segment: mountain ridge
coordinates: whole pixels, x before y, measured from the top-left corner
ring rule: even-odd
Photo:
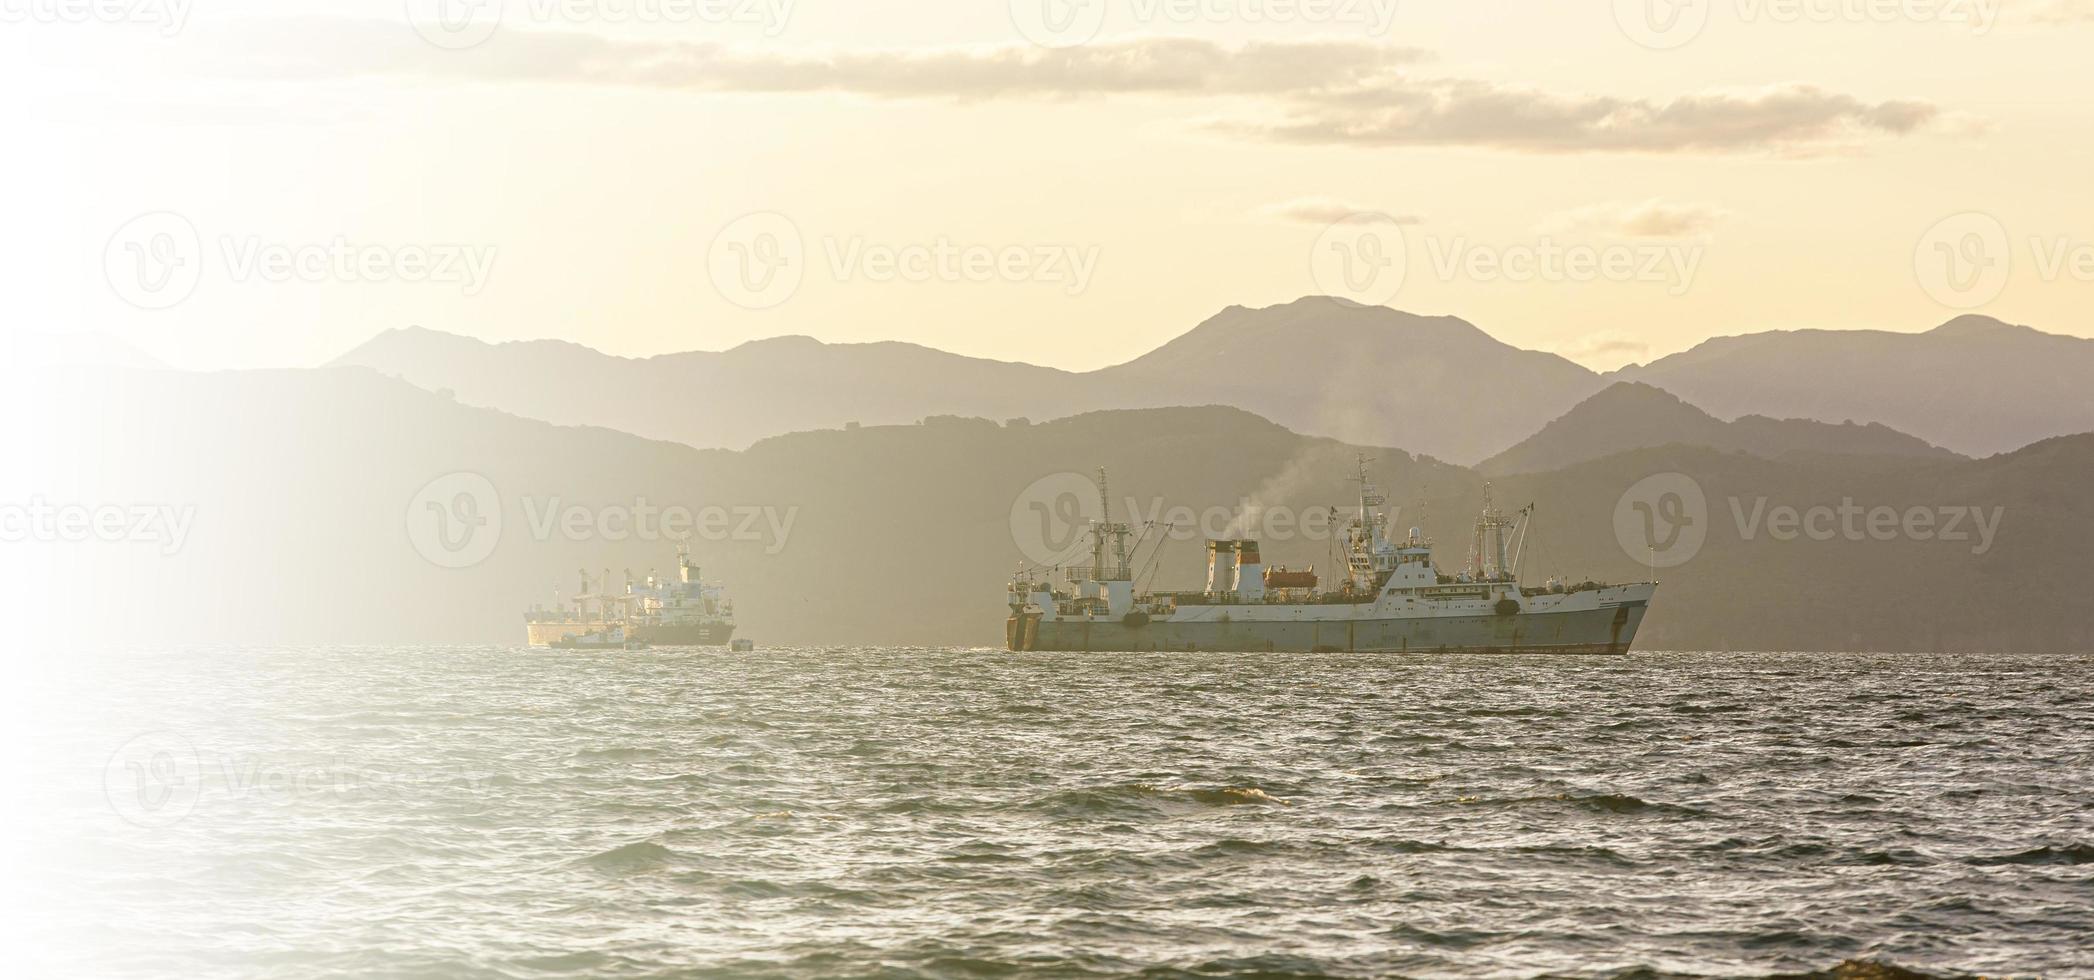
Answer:
[[[1622,452],[1668,445],[1691,445],[1776,459],[1796,454],[1883,455],[1947,458],[1963,457],[1877,423],[1830,423],[1806,419],[1777,419],[1750,414],[1726,423],[1665,390],[1638,382],[1621,381],[1609,386],[1544,426],[1535,435],[1474,467],[1486,476],[1547,471]]]
[[[851,423],[896,424],[932,415],[1056,418],[1091,409],[1233,404],[1301,433],[1394,446],[1476,466],[1533,437],[1542,426],[1618,381],[1641,382],[1676,395],[1718,419],[1760,428],[1789,421],[1876,424],[1962,455],[1986,456],[2053,435],[2094,430],[2094,404],[2073,394],[2094,387],[2094,342],[1971,313],[1918,333],[1813,328],[1718,336],[1674,355],[1600,375],[1557,355],[1508,345],[1469,321],[1311,296],[1265,307],[1229,306],[1161,345],[1106,367],[1082,372],[962,354],[902,341],[831,343],[801,334],[747,341],[722,351],[686,351],[627,359],[566,341],[488,342],[425,328],[387,330],[330,363],[367,366],[525,417],[599,425],[703,447],[742,448],[768,436]]]
[[[468,405],[371,370],[350,368],[264,372],[68,372],[5,392],[29,471],[68,473],[63,499],[153,501],[195,511],[186,546],[30,547],[29,607],[120,643],[518,643],[521,610],[571,580],[572,569],[662,567],[674,542],[607,531],[600,514],[640,504],[759,508],[776,517],[777,537],[718,534],[693,542],[710,576],[730,586],[745,633],[767,644],[995,644],[1002,633],[1004,580],[1023,553],[1014,514],[1037,482],[1110,470],[1115,488],[1148,520],[1173,508],[1321,512],[1350,498],[1355,453],[1372,457],[1370,477],[1389,491],[1395,526],[1417,525],[1445,544],[1437,560],[1458,568],[1485,476],[1400,449],[1304,436],[1232,407],[1107,410],[1036,424],[960,419],[789,434],[740,452],[641,439],[620,431],[562,426]],[[1631,450],[1552,471],[1495,478],[1498,499],[1540,501],[1530,575],[1631,581],[1649,574],[1614,517],[1625,494],[1654,473],[1691,481],[1706,494],[1707,541],[1687,565],[1668,571],[1639,646],[1645,649],[1936,650],[2084,649],[2093,639],[2073,573],[2094,541],[2094,502],[2070,489],[2094,478],[2094,434],[2051,439],[1990,460],[1877,456],[1778,460],[1681,445]],[[1781,537],[1732,524],[1733,502],[1761,500],[1798,508],[1967,506],[2006,516],[1994,540]],[[463,567],[435,560],[411,528],[424,495],[464,474],[495,491],[496,548]],[[1202,529],[1190,529],[1143,565],[1159,589],[1200,581]],[[1326,567],[1332,543],[1306,534],[1262,533],[1271,562]],[[579,535],[538,515],[573,506],[598,517]],[[30,424],[29,405],[79,422],[66,434]],[[246,474],[256,458],[273,464],[265,493]]]
[[[747,341],[724,351],[688,351],[630,359],[525,341],[495,344],[427,329],[385,331],[329,363],[370,367],[425,387],[453,390],[462,400],[548,421],[596,424],[703,447],[743,448],[764,437],[806,429],[907,422],[933,414],[1053,418],[1093,409],[1232,404],[1309,435],[1405,446],[1442,458],[1474,461],[1524,437],[1536,418],[1552,417],[1600,386],[1598,375],[1559,356],[1512,347],[1456,316],[1423,316],[1314,296],[1266,307],[1230,306],[1160,346],[1106,367],[1084,372],[962,355],[897,340],[842,345],[796,336]],[[1476,377],[1522,376],[1509,395],[1488,401],[1469,398]],[[1472,404],[1456,417],[1437,416],[1436,405],[1461,399]],[[1407,379],[1404,385],[1387,385],[1384,372]]]

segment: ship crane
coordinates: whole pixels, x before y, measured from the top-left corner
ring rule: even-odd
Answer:
[[[1517,523],[1497,510],[1492,498],[1492,486],[1487,482],[1484,487],[1482,512],[1474,526],[1474,535],[1470,557],[1470,571],[1479,580],[1491,580],[1511,578],[1511,567],[1507,554],[1511,532],[1517,527]]]
[[[1099,467],[1097,482],[1101,517],[1091,522],[1092,552],[1091,582],[1126,581],[1132,579],[1127,539],[1132,532],[1129,523],[1111,521],[1107,474],[1105,468]]]

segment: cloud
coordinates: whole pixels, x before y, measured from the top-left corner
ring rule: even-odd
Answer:
[[[1258,209],[1257,214],[1264,217],[1309,224],[1324,225],[1331,224],[1362,214],[1384,215],[1397,225],[1417,225],[1423,220],[1414,215],[1393,213],[1328,197],[1304,197],[1276,203]]]
[[[709,93],[835,93],[885,99],[1059,99],[1140,96],[1230,99],[1264,121],[1222,121],[1211,128],[1265,141],[1368,146],[1471,146],[1530,152],[1748,152],[1816,147],[1913,132],[1936,118],[1936,107],[1916,101],[1873,102],[1797,83],[1754,92],[1689,94],[1663,101],[1554,93],[1475,80],[1422,78],[1411,74],[1428,53],[1359,39],[1228,44],[1187,37],[1145,37],[1055,49],[1023,44],[909,49],[797,49],[618,39],[569,31],[505,30],[484,44],[465,50],[439,50],[399,23],[303,17],[252,19],[201,48],[209,54],[198,70],[243,77],[303,80],[396,77],[558,84],[611,85]]]
[[[1613,370],[1638,361],[1649,353],[1651,347],[1645,342],[1616,331],[1603,331],[1582,338],[1557,348],[1557,354],[1594,370],[1603,371]]]
[[[1852,143],[1869,137],[1906,135],[1921,128],[1939,115],[1937,107],[1917,101],[1870,102],[1799,83],[1744,93],[1698,93],[1661,102],[1596,96],[1566,96],[1475,81],[1388,84],[1341,98],[1323,97],[1304,101],[1285,122],[1251,130],[1268,138],[1298,143],[1380,146],[1463,145],[1542,153],[1606,151],[1649,152],[1729,152],[1785,150]]]
[[[1610,202],[1567,211],[1544,222],[1541,229],[1550,232],[1609,235],[1633,238],[1685,238],[1705,233],[1728,213],[1712,204],[1698,203],[1673,204],[1654,198],[1642,202],[1630,203]]]
[[[1359,85],[1428,56],[1418,49],[1345,41],[1262,42],[1233,46],[1192,38],[1162,37],[1052,49],[1027,44],[901,49],[788,48],[699,42],[636,41],[569,31],[505,30],[486,43],[465,50],[445,50],[425,43],[404,25],[383,21],[304,17],[251,18],[216,38],[209,69],[254,77],[302,79],[399,75],[509,82],[619,85],[690,91],[768,93],[847,93],[879,98],[1052,98],[1136,94],[1273,94],[1334,85]]]

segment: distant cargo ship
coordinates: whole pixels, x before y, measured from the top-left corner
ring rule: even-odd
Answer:
[[[642,646],[719,646],[729,644],[734,631],[732,603],[721,586],[704,583],[685,546],[677,548],[678,574],[675,580],[659,580],[652,574],[636,585],[628,571],[622,592],[608,591],[609,571],[592,582],[586,570],[581,573],[581,587],[571,604],[558,604],[550,610],[535,605],[526,613],[527,641],[531,646],[576,649],[636,648]]]
[[[1209,540],[1207,587],[1198,591],[1135,593],[1128,542],[1131,526],[1111,521],[1109,508],[1089,524],[1090,563],[1070,570],[1062,588],[1034,572],[1022,572],[1008,587],[1007,647],[1014,651],[1402,651],[1536,654],[1617,654],[1627,652],[1655,591],[1656,583],[1521,586],[1507,547],[1522,535],[1533,508],[1520,510],[1517,521],[1494,508],[1487,487],[1469,568],[1457,574],[1442,573],[1432,561],[1432,543],[1414,526],[1401,541],[1390,540],[1380,494],[1368,481],[1364,456],[1359,462],[1360,511],[1344,530],[1345,571],[1334,588],[1320,589],[1315,572],[1267,569],[1255,540]],[[1105,498],[1103,470],[1099,473],[1100,498]]]

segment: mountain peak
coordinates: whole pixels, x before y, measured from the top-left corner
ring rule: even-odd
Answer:
[[[1593,412],[1603,409],[1620,407],[1635,408],[1663,408],[1677,410],[1683,408],[1697,415],[1707,415],[1702,410],[1688,404],[1672,393],[1647,383],[1632,381],[1616,381],[1573,408],[1573,412]]]
[[[809,350],[830,346],[813,336],[798,334],[789,334],[749,340],[729,349],[729,353],[737,351],[756,351],[761,350],[774,351]]]
[[[1945,322],[1928,332],[1945,336],[1969,336],[2013,331],[2017,332],[2032,331],[2033,328],[2008,323],[1992,317],[1978,314],[1965,314]]]
[[[1883,425],[1840,425],[1804,419],[1775,419],[1751,415],[1728,423],[1660,388],[1637,382],[1617,382],[1581,403],[1525,441],[1477,466],[1478,471],[1492,476],[1547,471],[1627,451],[1679,444],[1776,459],[1793,452],[1821,454],[1953,458],[1953,454]]]

